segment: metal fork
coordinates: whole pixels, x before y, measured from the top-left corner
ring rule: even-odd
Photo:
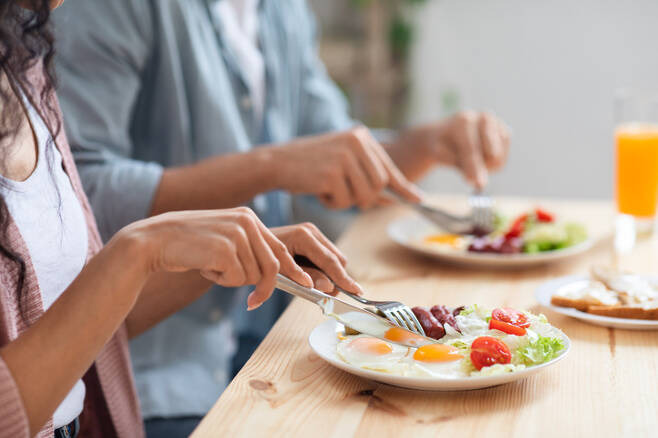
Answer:
[[[494,215],[492,207],[493,203],[490,197],[477,192],[469,198],[469,203],[471,207],[471,213],[465,216],[454,215],[438,208],[421,203],[413,203],[393,192],[386,189],[386,194],[397,201],[410,207],[441,228],[453,234],[486,234],[494,230]]]
[[[471,207],[471,214],[474,226],[474,234],[486,234],[494,229],[495,214],[493,208],[493,201],[490,196],[486,195],[481,190],[476,190],[469,198],[468,202]]]
[[[424,330],[412,310],[406,305],[400,302],[394,301],[377,301],[369,300],[360,296],[347,291],[337,286],[335,286],[337,290],[347,295],[357,301],[363,304],[374,307],[378,310],[393,324],[404,328],[415,333],[426,336]]]

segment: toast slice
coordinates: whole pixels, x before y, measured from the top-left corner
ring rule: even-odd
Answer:
[[[617,306],[621,304],[616,293],[607,289],[601,282],[595,281],[588,281],[567,285],[560,289],[556,294],[551,297],[551,304],[556,306],[573,308],[585,312],[592,306]]]
[[[557,295],[553,295],[551,298],[551,304],[556,306],[563,307],[574,308],[581,311],[586,312],[592,304],[591,302],[585,299],[575,299]]]
[[[650,320],[658,320],[658,303],[656,303],[655,307],[625,306],[590,306],[587,310],[588,313],[604,316],[620,318]]]

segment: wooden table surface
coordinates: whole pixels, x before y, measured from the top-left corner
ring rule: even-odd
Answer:
[[[541,200],[539,204],[559,213],[561,217],[576,218],[585,223],[597,243],[591,251],[567,262],[521,270],[477,270],[446,265],[418,256],[392,243],[386,235],[386,225],[393,219],[409,212],[397,207],[363,213],[338,242],[348,258],[350,271],[374,299],[398,299],[410,305],[446,304],[452,306],[475,303],[487,306],[510,306],[544,313],[571,338],[573,345],[568,357],[560,363],[524,380],[488,389],[456,392],[428,392],[400,389],[350,375],[327,364],[313,353],[306,340],[311,330],[324,320],[320,310],[312,304],[295,299],[251,358],[225,391],[192,436],[199,437],[435,437],[441,434],[450,437],[587,437],[658,436],[658,331],[630,331],[598,327],[540,308],[533,297],[534,289],[549,278],[576,273],[585,273],[593,263],[613,264],[639,272],[657,272],[658,244],[655,238],[640,240],[629,254],[615,255],[613,249],[613,208],[609,201],[561,201]],[[510,213],[531,204],[519,199],[499,199],[497,206]],[[462,206],[463,200],[444,196],[442,205]]]

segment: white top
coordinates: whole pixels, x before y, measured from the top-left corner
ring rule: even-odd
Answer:
[[[249,89],[255,118],[257,123],[261,123],[265,104],[265,69],[264,60],[258,42],[258,8],[259,0],[224,0],[216,3],[216,12],[222,21],[225,40],[234,55]]]
[[[46,144],[51,135],[42,119],[29,103],[27,99],[23,99],[28,110],[30,120],[36,136],[38,145],[38,161],[35,169],[26,181],[18,182],[0,176],[8,187],[3,193],[8,209],[27,246],[41,291],[44,310],[48,309],[77,276],[85,264],[88,247],[88,239],[87,226],[82,208],[69,179],[62,166],[62,157],[53,143],[46,154]],[[84,383],[80,379],[56,410],[53,416],[54,427],[58,428],[71,422],[82,412],[85,393]]]

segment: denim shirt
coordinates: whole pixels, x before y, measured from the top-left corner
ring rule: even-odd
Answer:
[[[314,47],[314,23],[304,0],[262,0],[259,6],[259,32],[266,70],[266,101],[262,125],[255,126],[248,89],[230,50],[223,42],[221,24],[212,7],[213,0],[68,0],[54,13],[58,45],[57,70],[60,85],[59,92],[67,130],[81,178],[94,210],[104,240],[127,224],[147,216],[164,167],[183,165],[216,155],[247,151],[259,144],[287,141],[295,137],[348,128],[352,123],[342,94],[327,75]],[[235,324],[263,335],[270,327],[282,304],[280,298],[245,316],[245,289],[216,288],[132,342],[131,349],[136,380],[145,418],[204,414],[214,403],[227,383],[230,359],[235,349]],[[289,200],[285,194],[273,192],[256,198],[252,205],[269,227],[286,223],[290,212]],[[312,207],[321,215],[325,213],[316,205]]]

